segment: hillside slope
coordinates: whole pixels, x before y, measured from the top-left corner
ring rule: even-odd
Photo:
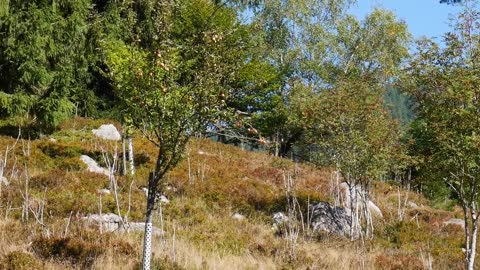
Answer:
[[[400,189],[392,183],[375,182],[370,197],[382,210],[384,218],[375,220],[375,237],[371,240],[352,242],[337,236],[312,234],[307,226],[297,225],[293,233],[277,234],[272,228],[272,215],[279,211],[286,211],[288,198],[295,197],[303,217],[308,217],[307,204],[317,201],[331,201],[336,176],[332,170],[327,168],[320,169],[264,154],[245,151],[238,148],[213,142],[207,139],[195,139],[190,144],[184,160],[170,174],[163,185],[169,203],[161,206],[155,216],[155,226],[165,232],[155,238],[154,261],[155,269],[362,269],[427,269],[430,263],[434,269],[459,269],[463,268],[462,229],[457,225],[445,225],[444,221],[461,216],[461,212],[456,208],[451,211],[436,209],[421,195]],[[114,159],[112,155],[116,150],[118,158],[122,157],[122,144],[100,140],[92,135],[91,130],[108,121],[77,118],[63,124],[60,130],[48,137],[29,141],[4,136],[0,137],[1,160],[6,160],[0,191],[0,269],[139,269],[142,249],[142,232],[107,232],[82,218],[90,214],[121,212],[130,221],[142,221],[145,204],[144,190],[147,176],[154,164],[157,150],[137,133],[134,138],[135,158],[137,165],[134,177],[117,176],[118,201],[112,192],[112,184],[106,175],[88,172],[79,155],[88,155],[104,166]],[[231,218],[235,214],[242,214],[243,220]],[[117,167],[121,173],[121,161]]]

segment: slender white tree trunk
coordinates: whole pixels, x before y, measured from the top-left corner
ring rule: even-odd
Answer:
[[[467,249],[467,270],[473,270],[474,268],[474,264],[476,253],[477,238],[478,232],[478,216],[476,207],[475,203],[472,203],[472,207],[470,209],[471,213],[472,225],[471,240],[470,245]],[[467,227],[467,224],[464,225]]]
[[[126,149],[125,142],[126,138],[124,137],[122,137],[122,158],[123,164],[122,164],[123,166],[122,175],[126,175],[127,173],[126,156]]]
[[[350,227],[350,237],[351,241],[355,241],[356,232],[355,234],[357,219],[356,212],[355,197],[355,193],[356,191],[352,183],[348,182],[347,183],[347,184],[349,192],[348,196],[349,198],[349,202],[348,202],[350,209],[350,218],[351,222]]]
[[[130,165],[130,171],[131,175],[134,175],[135,173],[134,159],[133,140],[131,136],[129,136],[127,137],[128,145],[128,158]]]

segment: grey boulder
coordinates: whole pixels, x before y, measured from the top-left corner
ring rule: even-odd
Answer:
[[[344,236],[348,236],[350,233],[351,219],[347,212],[345,208],[333,206],[326,202],[320,202],[310,206],[311,219],[310,224],[314,232],[321,233],[334,234]]]

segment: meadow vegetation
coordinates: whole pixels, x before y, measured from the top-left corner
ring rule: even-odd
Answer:
[[[188,145],[188,156],[170,173],[162,184],[170,202],[154,213],[154,225],[164,230],[164,235],[155,237],[152,269],[357,269],[361,266],[365,269],[428,269],[429,262],[436,269],[459,269],[463,267],[462,230],[460,226],[442,224],[448,219],[461,216],[460,208],[445,209],[415,192],[402,189],[394,182],[374,181],[371,192],[372,199],[384,213],[384,219],[375,219],[375,236],[370,240],[352,242],[347,239],[332,235],[314,235],[302,229],[294,245],[284,236],[272,230],[272,214],[287,209],[285,178],[289,176],[294,180],[293,193],[306,214],[306,204],[321,200],[332,202],[331,181],[333,170],[328,168],[318,168],[262,153],[246,151],[234,146],[221,144],[205,138],[197,138]],[[98,225],[86,223],[81,217],[99,212],[99,189],[108,188],[108,176],[88,172],[78,157],[83,153],[99,159],[98,139],[91,136],[91,128],[105,121],[77,118],[62,125],[58,131],[49,136],[33,140],[20,139],[15,145],[15,137],[0,136],[2,148],[16,145],[7,158],[7,166],[4,174],[9,181],[8,185],[2,184],[0,226],[0,266],[4,269],[135,269],[141,265],[141,232],[100,232]],[[148,173],[154,165],[155,149],[139,134],[134,135],[134,145],[138,164],[132,188],[129,221],[143,221],[146,202],[144,193],[141,188],[145,186]],[[124,213],[127,208],[130,177],[118,176],[120,207]],[[102,195],[102,213],[116,213],[116,205],[112,195]],[[245,215],[245,220],[232,219],[234,213]]]

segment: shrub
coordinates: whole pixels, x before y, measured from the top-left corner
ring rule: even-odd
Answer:
[[[68,238],[51,237],[53,238],[37,237],[32,243],[32,247],[35,253],[46,259],[54,258],[62,261],[66,261],[74,265],[78,265],[84,268],[90,268],[96,258],[103,253],[103,249],[99,243],[87,241],[79,238]]]
[[[378,255],[375,260],[375,265],[376,269],[393,270],[412,270],[425,269],[423,264],[418,257],[413,256],[399,253],[399,254],[390,255],[384,254]]]
[[[9,253],[1,259],[0,264],[0,269],[7,270],[26,270],[35,269],[39,270],[44,268],[42,266],[39,262],[33,255],[20,251],[14,251]]]
[[[82,153],[82,149],[80,146],[69,144],[55,142],[46,141],[42,142],[37,146],[42,150],[42,152],[52,158],[66,157],[70,158],[75,157],[79,157]]]

